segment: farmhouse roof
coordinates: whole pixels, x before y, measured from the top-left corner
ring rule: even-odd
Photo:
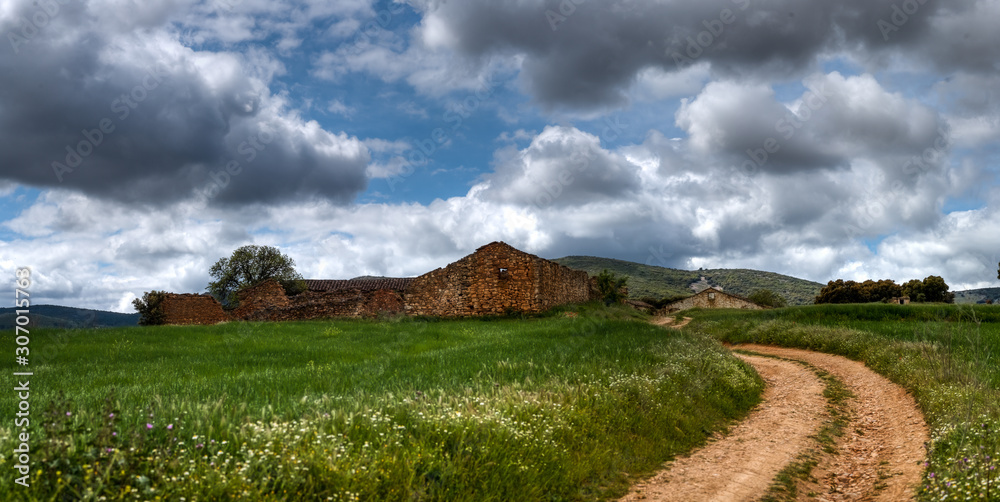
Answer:
[[[697,296],[705,294],[712,292],[721,294],[751,303],[757,304],[756,303],[743,296],[734,293],[726,292],[713,286],[711,286],[692,296]]]
[[[400,291],[406,289],[413,280],[413,278],[379,278],[375,279],[326,280],[318,280],[306,279],[305,281],[309,291],[329,291],[352,290],[371,291],[384,289]]]
[[[631,300],[626,300],[626,303],[636,308],[645,309],[653,309],[654,306],[646,302],[639,300],[633,300],[629,299]]]
[[[758,304],[742,296],[733,293],[729,293],[715,288],[715,287],[710,286],[691,296],[667,304],[664,308],[668,309],[675,305],[685,301],[686,300],[700,296],[706,296],[710,293],[716,293],[738,299],[745,302],[760,306]]]

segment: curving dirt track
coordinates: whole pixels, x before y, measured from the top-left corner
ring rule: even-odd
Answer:
[[[652,478],[635,486],[623,500],[702,501],[734,501],[755,500],[765,495],[777,473],[815,443],[811,437],[827,418],[826,401],[822,395],[824,384],[811,370],[798,363],[765,357],[738,355],[756,368],[767,383],[762,403],[724,437],[685,457],[677,459]],[[815,481],[799,486],[798,499],[826,501],[859,500],[896,501],[912,499],[920,479],[928,434],[926,425],[913,399],[906,391],[857,362],[838,356],[802,350],[742,344],[738,349],[802,361],[828,372],[843,382],[854,395],[849,401],[851,421],[838,444],[838,454],[824,456],[811,474]]]
[[[675,317],[656,317],[651,323],[661,326],[679,329],[685,326],[693,320],[691,317],[684,317],[683,320],[675,324],[676,320]]]

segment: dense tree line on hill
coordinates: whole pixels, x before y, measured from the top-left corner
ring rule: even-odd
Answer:
[[[921,303],[926,302],[954,303],[955,294],[948,291],[949,287],[940,276],[929,276],[922,281],[915,279],[901,285],[890,279],[886,279],[877,281],[869,280],[862,282],[838,280],[829,282],[815,298],[815,304],[830,303],[860,303],[887,302],[892,299],[905,296],[909,297],[911,302]]]

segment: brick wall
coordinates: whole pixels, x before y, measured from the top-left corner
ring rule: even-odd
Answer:
[[[162,304],[166,324],[214,324],[230,320],[229,316],[224,312],[219,302],[209,295],[205,294],[172,294],[168,293]]]
[[[558,264],[518,250],[502,242],[495,242],[478,249],[472,254],[456,262],[418,277],[411,282],[404,295],[405,311],[409,315],[458,316],[471,316],[491,314],[503,314],[509,311],[539,312],[560,304],[586,302],[593,297],[590,279],[586,272],[573,270]]]

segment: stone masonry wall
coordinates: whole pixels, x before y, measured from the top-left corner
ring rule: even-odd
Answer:
[[[702,308],[721,308],[744,309],[763,309],[765,308],[747,300],[712,289],[708,289],[688,298],[674,302],[665,306],[664,311],[671,312],[697,307]],[[714,293],[714,298],[710,297]]]
[[[305,292],[290,298],[286,306],[278,307],[268,307],[245,313],[240,319],[252,321],[276,321],[303,320],[346,317],[372,317],[382,314],[391,314],[403,311],[402,295],[394,290],[373,290],[375,291],[346,290],[323,292]]]
[[[509,311],[540,312],[557,305],[589,301],[593,296],[589,277],[586,272],[573,270],[558,264],[518,250],[504,243],[495,242],[480,248],[474,253],[444,268],[435,270],[413,280],[404,293],[405,312],[411,315],[428,315],[449,317],[503,314]]]
[[[230,313],[235,319],[242,319],[254,312],[268,308],[281,308],[290,306],[291,303],[286,295],[285,290],[278,281],[272,280],[268,280],[238,293],[239,306]]]
[[[221,304],[211,296],[206,294],[167,294],[162,304],[166,324],[200,324],[205,325],[228,321],[229,317],[222,309]]]
[[[456,262],[413,279],[394,289],[348,289],[325,291],[307,291],[288,298],[278,281],[268,281],[240,293],[240,306],[228,314],[222,310],[221,305],[209,295],[169,295],[163,304],[168,324],[212,324],[228,320],[280,321],[348,317],[371,317],[383,314],[399,313],[448,317],[474,316],[515,312],[540,312],[558,305],[584,302],[597,298],[594,282],[585,271],[578,271],[518,250],[502,242],[494,242]]]

